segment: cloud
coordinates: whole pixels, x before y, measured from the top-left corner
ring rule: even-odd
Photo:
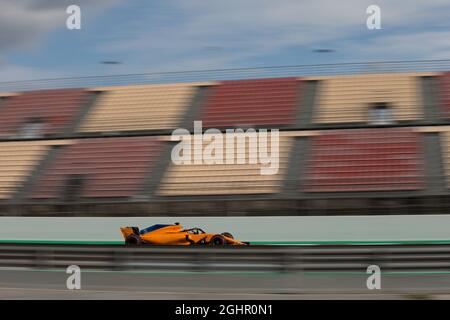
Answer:
[[[427,1],[411,0],[407,4],[383,0],[376,1],[381,8],[383,31],[369,31],[366,27],[366,8],[374,2],[370,0],[350,0],[339,2],[324,0],[245,0],[212,1],[194,0],[186,1],[174,0],[167,3],[164,19],[149,18],[140,22],[139,27],[125,39],[100,42],[98,52],[109,53],[131,53],[135,61],[153,68],[161,68],[172,69],[173,64],[192,70],[194,66],[202,68],[201,60],[210,61],[216,59],[222,62],[221,67],[249,65],[252,59],[279,54],[282,58],[282,52],[291,48],[300,48],[307,52],[319,47],[336,46],[347,58],[370,57],[370,45],[377,53],[379,59],[391,59],[399,56],[402,51],[417,59],[428,59],[435,56],[443,56],[449,52],[440,45],[440,35],[443,29],[450,30],[448,15],[450,4],[447,0],[433,0]],[[418,34],[428,34],[432,40],[427,40],[428,47],[426,51],[421,49],[421,44],[413,38]],[[404,50],[393,50],[394,41],[403,39],[409,43]],[[223,49],[216,53],[207,52],[206,48],[217,45]],[[386,42],[386,47],[378,46]],[[340,44],[350,44],[346,48]],[[277,65],[283,64],[281,58]],[[206,62],[203,67],[209,67]],[[127,28],[126,24],[120,28]]]
[[[374,0],[349,0],[338,2],[331,0],[226,0],[157,0],[151,1],[137,0],[131,4],[122,0],[76,0],[77,4],[81,6],[83,15],[94,15],[108,7],[122,2],[124,11],[114,18],[103,16],[104,27],[96,27],[97,32],[87,36],[91,41],[82,50],[92,60],[68,66],[55,64],[48,67],[55,70],[42,71],[39,65],[30,68],[9,65],[9,71],[19,67],[19,74],[25,77],[28,70],[33,78],[43,71],[41,78],[51,71],[69,76],[152,72],[243,67],[373,60],[435,59],[450,58],[449,40],[450,22],[448,15],[450,4],[448,0],[411,0],[406,4],[401,1],[377,0],[376,4],[381,7],[382,30],[369,31],[366,27],[366,9]],[[13,54],[19,50],[30,53],[37,46],[45,50],[45,38],[51,31],[65,27],[65,8],[75,1],[31,0],[14,1],[0,0],[0,61],[5,59],[5,53]],[[91,64],[98,57],[106,57],[120,60],[123,64],[112,67]],[[336,49],[334,54],[314,54],[310,51],[319,48]]]
[[[22,0],[18,1],[4,0],[0,0],[0,54],[4,54],[11,51],[21,49],[31,49],[37,44],[41,43],[42,39],[50,32],[58,28],[65,28],[65,22],[67,18],[66,8],[75,2],[72,0]],[[93,14],[106,7],[116,4],[119,1],[113,0],[98,0],[94,1],[86,0],[77,0],[76,4],[83,8],[82,12]]]

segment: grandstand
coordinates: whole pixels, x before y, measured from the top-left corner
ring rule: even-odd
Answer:
[[[72,141],[62,148],[44,171],[31,192],[30,197],[36,199],[48,199],[62,197],[66,197],[70,199],[87,198],[116,198],[136,196],[155,164],[159,155],[161,144],[155,137],[147,137],[94,138]]]
[[[347,75],[339,77],[317,77],[312,79],[320,81],[317,106],[314,118],[314,122],[323,124],[338,123],[367,123],[371,121],[367,106],[387,104],[392,108],[392,122],[412,121],[423,118],[421,106],[423,100],[420,85],[420,77],[429,76],[433,74],[425,73],[419,73],[415,74],[405,73],[393,73],[391,74],[381,74]]]
[[[420,134],[409,128],[392,128],[380,129],[372,129],[334,130],[325,132],[313,138],[303,183],[306,192],[382,191],[399,190],[415,190],[424,188],[424,165],[422,139]]]
[[[370,72],[359,74],[264,77],[152,84],[115,85],[24,91],[6,91],[0,94],[0,205],[4,215],[117,215],[127,213],[138,215],[241,215],[382,214],[439,213],[449,209],[450,183],[450,131],[449,127],[450,93],[450,72],[428,71],[394,72]],[[190,164],[173,164],[171,155],[175,142],[171,140],[172,130],[184,127],[192,133],[193,120],[202,120],[203,129],[264,128],[280,129],[279,168],[275,175],[260,175],[261,164],[242,163]],[[246,158],[250,157],[248,149],[236,151]],[[221,152],[226,153],[232,146],[225,144]]]
[[[76,115],[89,100],[89,93],[81,89],[64,89],[62,90],[47,90],[24,92],[20,94],[12,95],[6,97],[1,105],[0,112],[0,136],[5,138],[12,137],[35,137],[34,132],[39,131],[39,137],[62,135],[72,125]]]
[[[441,113],[444,118],[450,118],[450,70],[449,72],[443,73],[439,78],[439,85],[438,90],[440,97],[441,104],[442,108],[441,109]]]
[[[272,79],[264,79],[225,81],[213,87],[202,107],[200,118],[206,127],[215,128],[246,127],[266,126],[286,126],[295,124],[297,109],[300,109],[302,81],[293,78],[276,78]]]
[[[279,164],[278,173],[271,175],[261,175],[261,163],[249,163],[239,164],[235,161],[231,164],[217,164],[213,165],[205,164],[200,164],[180,165],[170,164],[161,183],[157,194],[165,196],[200,195],[224,195],[257,194],[276,193],[280,191],[281,184],[287,165],[292,145],[292,138],[287,135],[282,135],[279,140]],[[250,149],[246,146],[244,150],[237,150],[233,155],[233,160],[237,160],[238,154],[243,153],[243,158],[250,159]],[[232,144],[224,143],[222,154],[226,154],[229,149],[236,149],[234,140]],[[271,147],[269,139],[267,149]]]
[[[116,87],[101,87],[90,89],[100,94],[92,111],[88,114],[80,129],[81,132],[124,132],[138,130],[152,130],[173,129],[179,127],[186,110],[191,104],[197,88],[208,84],[177,84],[155,85],[132,86]]]

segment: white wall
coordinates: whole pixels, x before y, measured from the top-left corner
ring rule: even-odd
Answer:
[[[194,218],[160,217],[128,217],[100,218],[70,217],[64,218],[42,217],[0,217],[0,240],[32,240],[99,241],[121,241],[119,226],[136,226],[143,228],[158,223],[167,224],[179,222],[186,227],[201,227],[206,231],[219,233],[227,231],[233,234],[236,238],[246,241],[284,242],[289,241],[307,242],[328,241],[413,241],[450,240],[450,215],[437,215],[431,216],[417,215],[415,216],[345,216],[321,217],[198,217]]]

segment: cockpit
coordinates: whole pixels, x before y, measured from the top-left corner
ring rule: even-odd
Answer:
[[[199,228],[190,228],[192,229],[188,229],[184,231],[187,232],[191,234],[204,234],[205,232],[205,231]]]

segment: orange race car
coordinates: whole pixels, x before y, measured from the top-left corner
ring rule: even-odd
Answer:
[[[244,242],[234,239],[230,233],[226,232],[220,234],[208,233],[199,228],[184,229],[178,222],[172,225],[157,224],[141,230],[137,227],[121,227],[120,230],[125,240],[125,244],[130,245],[152,244],[155,245],[249,245],[249,242]]]

